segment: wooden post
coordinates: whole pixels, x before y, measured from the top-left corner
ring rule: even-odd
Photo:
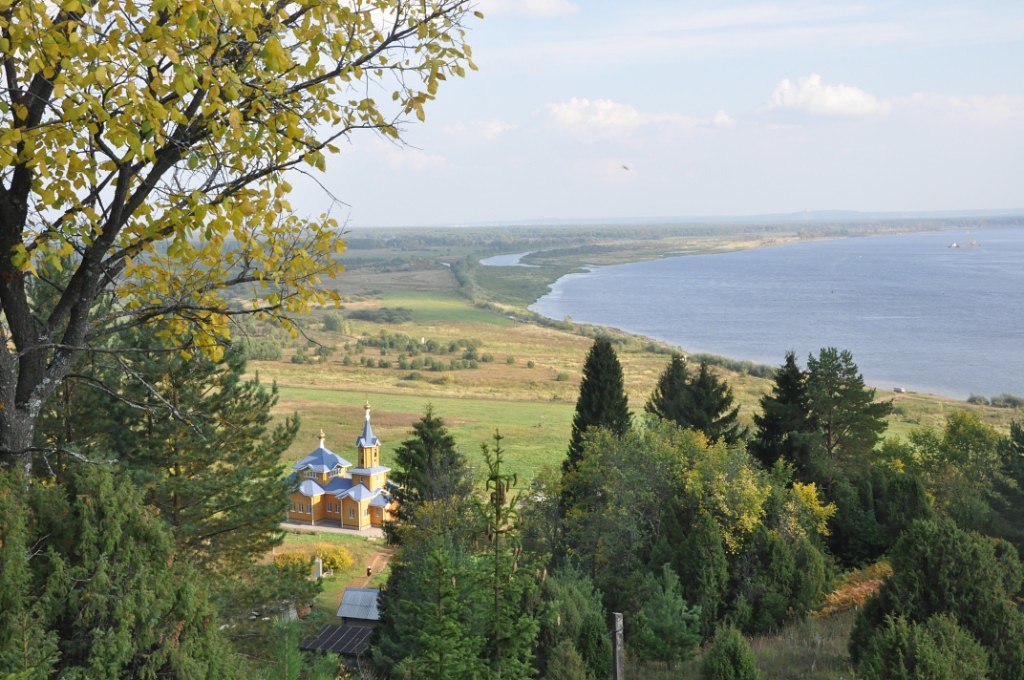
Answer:
[[[614,680],[625,680],[624,663],[625,650],[624,649],[624,637],[623,614],[614,612],[613,649],[614,666],[613,675]]]

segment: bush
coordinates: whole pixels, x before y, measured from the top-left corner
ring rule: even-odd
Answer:
[[[738,630],[732,627],[724,627],[717,630],[711,646],[705,655],[701,665],[701,679],[706,680],[758,680],[760,675],[755,662],[755,657],[749,645]]]
[[[342,326],[342,319],[336,314],[332,313],[324,314],[323,321],[323,327],[325,331],[330,331],[332,332],[341,330]]]
[[[584,680],[591,677],[587,670],[581,657],[570,640],[562,640],[554,649],[548,662],[546,678],[550,680]]]
[[[274,556],[274,565],[280,568],[294,568],[299,567],[308,568],[312,566],[313,557],[303,551],[295,550],[291,550],[279,553]]]
[[[556,375],[555,380],[560,382],[569,381],[571,376],[565,372],[561,372]]]
[[[887,617],[902,617],[911,622],[923,622],[936,615],[950,615],[990,652],[992,677],[1024,677],[1024,650],[1020,643],[1024,630],[1024,616],[1009,603],[1018,593],[1009,588],[1020,586],[1019,569],[1015,579],[1007,572],[1020,562],[998,554],[996,544],[987,538],[961,530],[950,519],[915,522],[900,538],[892,552],[893,575],[859,613],[850,638],[850,656],[857,665],[870,653],[876,635],[885,634]]]
[[[527,362],[527,368],[531,368],[529,369],[535,368],[536,365],[534,361],[531,360]]]
[[[960,628],[953,616],[937,615],[922,623],[914,623],[903,617],[887,617],[883,628],[876,630],[857,666],[858,677],[868,680],[980,680],[987,677],[989,662],[985,649],[968,633]]]
[[[242,352],[247,360],[262,360],[273,361],[282,359],[282,351],[280,346],[276,341],[271,338],[244,338],[240,343]]]
[[[410,321],[414,318],[411,309],[398,307],[394,308],[382,307],[378,309],[355,310],[348,313],[349,318],[380,323],[398,323]]]
[[[353,559],[349,550],[342,546],[325,543],[319,543],[314,546],[314,554],[322,559],[324,568],[334,571],[338,571],[346,569],[353,564]]]
[[[506,363],[510,365],[511,365],[517,362],[514,356],[509,355],[506,359]]]

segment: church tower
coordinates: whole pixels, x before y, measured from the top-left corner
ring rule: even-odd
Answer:
[[[364,407],[365,413],[365,421],[364,428],[356,443],[358,455],[358,467],[365,469],[372,469],[380,466],[380,442],[373,432],[370,417],[370,406],[367,402]]]

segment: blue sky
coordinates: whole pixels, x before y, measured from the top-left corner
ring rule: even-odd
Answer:
[[[878,211],[1024,208],[1024,2],[863,1],[767,2],[660,0],[480,0],[485,20],[470,22],[470,41],[480,70],[441,89],[424,122],[407,126],[404,149],[369,136],[357,137],[330,161],[322,182],[348,206],[332,211],[351,226],[476,224],[523,220],[733,215],[836,209]],[[301,180],[296,209],[317,212],[329,205],[326,197]]]

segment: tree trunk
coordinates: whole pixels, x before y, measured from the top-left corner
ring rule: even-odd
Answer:
[[[31,449],[34,437],[37,415],[22,407],[11,404],[0,404],[0,462],[8,469],[20,468],[27,477],[31,473],[32,463]]]

